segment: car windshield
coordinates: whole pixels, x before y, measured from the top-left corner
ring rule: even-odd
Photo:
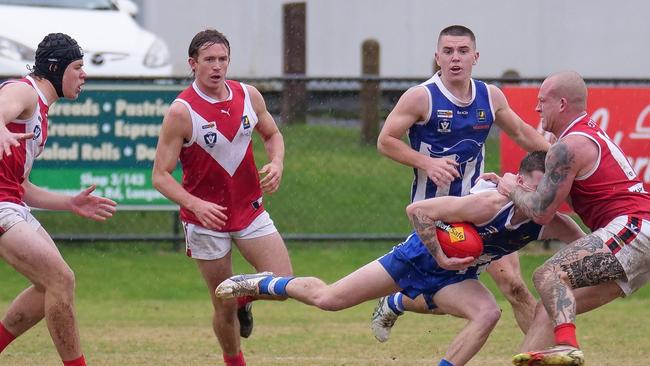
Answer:
[[[42,7],[65,8],[81,9],[102,10],[118,10],[111,0],[0,0],[0,5],[10,5],[31,6]]]

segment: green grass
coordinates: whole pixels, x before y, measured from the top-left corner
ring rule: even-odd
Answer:
[[[145,245],[106,244],[99,246],[64,246],[61,251],[77,275],[77,310],[84,348],[92,365],[197,365],[220,364],[220,353],[210,326],[211,308],[206,289],[192,261],[182,254]],[[388,343],[379,345],[369,331],[369,319],[374,303],[369,302],[341,312],[327,313],[290,300],[285,302],[256,302],[254,307],[256,326],[252,337],[242,342],[249,365],[360,365],[435,364],[456,332],[462,327],[464,321],[448,316],[426,316],[413,314],[400,318]],[[578,319],[579,337],[591,365],[629,366],[643,364],[650,355],[650,342],[645,335],[650,319],[645,315],[650,304],[650,292],[646,287],[628,299],[619,300]],[[358,243],[354,244],[288,243],[296,275],[317,275],[330,283],[385,253],[394,243]],[[13,343],[0,357],[0,364],[14,366],[37,365],[59,365],[58,360],[45,326],[41,323]],[[484,348],[469,365],[507,365],[509,356],[515,352],[522,338],[507,304],[497,292],[497,298],[505,313]],[[0,312],[27,284],[26,280],[0,261]],[[521,257],[524,278],[530,279],[533,270],[547,258],[547,254],[530,253]],[[233,262],[236,272],[251,271],[250,267],[236,254]],[[486,276],[487,287],[494,287]]]
[[[360,144],[359,129],[316,125],[294,125],[282,127],[286,148],[285,166],[281,188],[276,194],[265,196],[265,204],[281,233],[405,233],[410,230],[404,209],[409,199],[413,173],[411,169],[387,158],[378,153],[375,146]],[[168,212],[139,212],[121,211],[106,223],[93,223],[67,213],[45,212],[36,212],[36,216],[52,234],[118,233],[141,234],[170,234],[173,226],[172,214]],[[489,139],[487,146],[486,171],[498,170],[498,139]],[[259,167],[267,161],[262,142],[255,139],[255,152]]]

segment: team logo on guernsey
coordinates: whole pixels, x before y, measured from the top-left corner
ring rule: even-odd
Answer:
[[[436,122],[438,122],[437,131],[440,133],[450,133],[451,131],[451,120],[447,119],[440,119]]]
[[[251,134],[251,129],[250,131],[251,125],[250,121],[247,115],[245,115],[241,117],[242,128],[243,127],[242,135],[246,136],[250,136]]]
[[[486,119],[486,114],[485,110],[481,109],[477,109],[477,118],[479,122],[487,120]]]
[[[209,132],[211,133],[208,133],[203,136],[205,142],[208,147],[214,147],[217,141],[217,134],[213,132]]]
[[[242,125],[244,129],[249,129],[251,126],[250,121],[247,115],[245,115],[241,117],[241,119]]]
[[[35,126],[33,131],[34,135],[33,140],[37,140],[40,137],[41,133],[41,129],[39,125]]]
[[[453,118],[453,111],[451,110],[437,110],[437,118],[449,119]]]

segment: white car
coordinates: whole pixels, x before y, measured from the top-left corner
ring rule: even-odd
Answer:
[[[0,0],[0,76],[21,76],[29,73],[25,65],[33,65],[36,46],[47,34],[60,32],[68,34],[76,40],[84,51],[84,68],[90,77],[116,77],[120,78],[143,77],[171,77],[172,71],[168,48],[162,40],[139,26],[132,17],[137,11],[137,5],[129,0]]]

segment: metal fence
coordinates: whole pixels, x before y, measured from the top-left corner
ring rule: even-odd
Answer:
[[[273,195],[265,197],[265,205],[283,236],[289,240],[402,240],[410,230],[404,209],[409,199],[412,170],[381,156],[373,144],[364,143],[360,137],[361,124],[359,92],[365,82],[375,82],[379,87],[378,116],[376,123],[380,124],[406,89],[427,79],[355,78],[307,78],[296,77],[242,80],[256,86],[264,95],[269,110],[276,118],[285,138],[286,149],[285,168],[281,190]],[[132,124],[141,128],[160,125],[165,108],[179,91],[189,84],[188,80],[98,80],[89,82],[78,101],[60,101],[52,116],[52,131],[47,146],[50,150],[35,165],[32,178],[34,182],[50,189],[71,192],[93,183],[98,183],[98,192],[120,201],[119,213],[108,222],[99,224],[86,222],[70,214],[37,211],[36,215],[56,240],[76,242],[109,241],[173,242],[177,248],[184,238],[178,220],[177,207],[151,192],[150,171],[157,136],[150,133],[130,134],[124,131]],[[303,81],[306,86],[305,120],[298,123],[280,120],[285,82]],[[649,86],[650,80],[588,80],[589,85]],[[498,138],[494,134],[489,143],[488,168],[498,169]],[[499,85],[516,82],[521,85],[539,85],[540,79],[494,79],[486,81]],[[86,146],[88,156],[97,156],[97,160],[66,157],[74,146],[79,150]],[[256,139],[256,158],[260,166],[266,161],[262,143]],[[124,198],[130,194],[138,197],[130,202]],[[111,158],[111,151],[118,151],[119,158]],[[82,133],[83,129],[94,131],[89,134]],[[135,152],[142,150],[141,157]]]

